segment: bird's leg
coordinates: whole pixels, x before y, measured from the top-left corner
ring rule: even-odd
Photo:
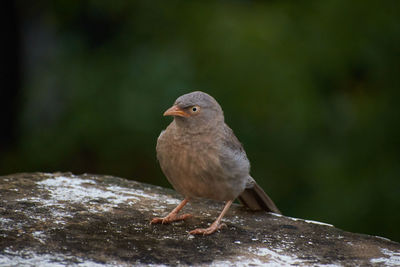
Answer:
[[[188,198],[185,198],[179,205],[170,212],[167,216],[163,218],[159,218],[157,217],[152,219],[150,223],[153,224],[161,223],[163,224],[167,224],[175,221],[184,220],[192,216],[193,215],[189,214],[178,215],[179,211],[189,202]]]
[[[228,211],[233,201],[234,200],[229,200],[225,205],[225,206],[218,218],[210,225],[210,227],[202,229],[203,228],[200,228],[190,231],[189,234],[200,234],[207,235],[211,234],[220,229],[224,226],[226,226],[223,222],[221,225],[221,221],[226,212]]]

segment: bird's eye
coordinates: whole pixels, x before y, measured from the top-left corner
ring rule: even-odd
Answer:
[[[200,111],[200,107],[196,105],[197,106],[194,106],[190,107],[190,112],[193,114],[198,113]]]

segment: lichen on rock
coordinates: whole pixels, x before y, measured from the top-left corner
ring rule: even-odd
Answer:
[[[259,265],[263,264],[280,265],[326,265],[330,264],[345,265],[379,266],[383,264],[390,266],[400,266],[400,244],[383,238],[346,232],[327,224],[261,212],[252,212],[234,204],[224,219],[228,227],[210,236],[193,236],[188,234],[189,230],[209,225],[217,217],[223,205],[212,201],[203,200],[190,203],[184,210],[195,215],[190,220],[169,225],[150,225],[149,221],[152,217],[165,215],[177,205],[182,198],[174,191],[167,189],[111,176],[85,174],[75,175],[68,173],[23,173],[0,177],[0,265],[32,265],[49,266],[70,264],[75,265],[99,266],[108,265],[197,265]]]

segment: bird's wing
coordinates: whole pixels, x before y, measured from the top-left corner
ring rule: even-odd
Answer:
[[[245,155],[245,152],[242,145],[237,138],[230,127],[225,124],[224,126],[224,130],[223,134],[224,138],[224,144],[228,147],[233,151],[239,153],[244,153]]]
[[[253,210],[267,210],[265,211],[282,214],[271,199],[249,174],[250,170],[250,164],[243,147],[230,128],[227,125],[224,130],[223,139],[223,152],[220,160],[227,172],[225,173],[234,174],[235,178],[240,178],[245,184],[245,188],[238,198],[241,203]]]
[[[248,176],[250,171],[250,164],[244,149],[242,145],[234,134],[231,128],[225,124],[223,129],[222,136],[222,146],[220,149],[220,160],[222,164],[227,170],[228,172],[233,174],[236,176],[241,176],[242,179]]]

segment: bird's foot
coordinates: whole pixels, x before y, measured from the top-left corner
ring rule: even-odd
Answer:
[[[157,217],[152,219],[150,223],[151,224],[156,224],[160,223],[163,224],[167,224],[176,221],[184,220],[193,216],[190,214],[184,214],[180,215],[172,213],[171,213],[166,216],[167,217],[161,218]]]
[[[205,235],[209,235],[224,227],[226,227],[226,224],[224,223],[218,223],[214,222],[214,223],[209,226],[211,227],[205,228],[200,228],[190,231],[189,234],[196,235],[201,235],[199,234]]]

